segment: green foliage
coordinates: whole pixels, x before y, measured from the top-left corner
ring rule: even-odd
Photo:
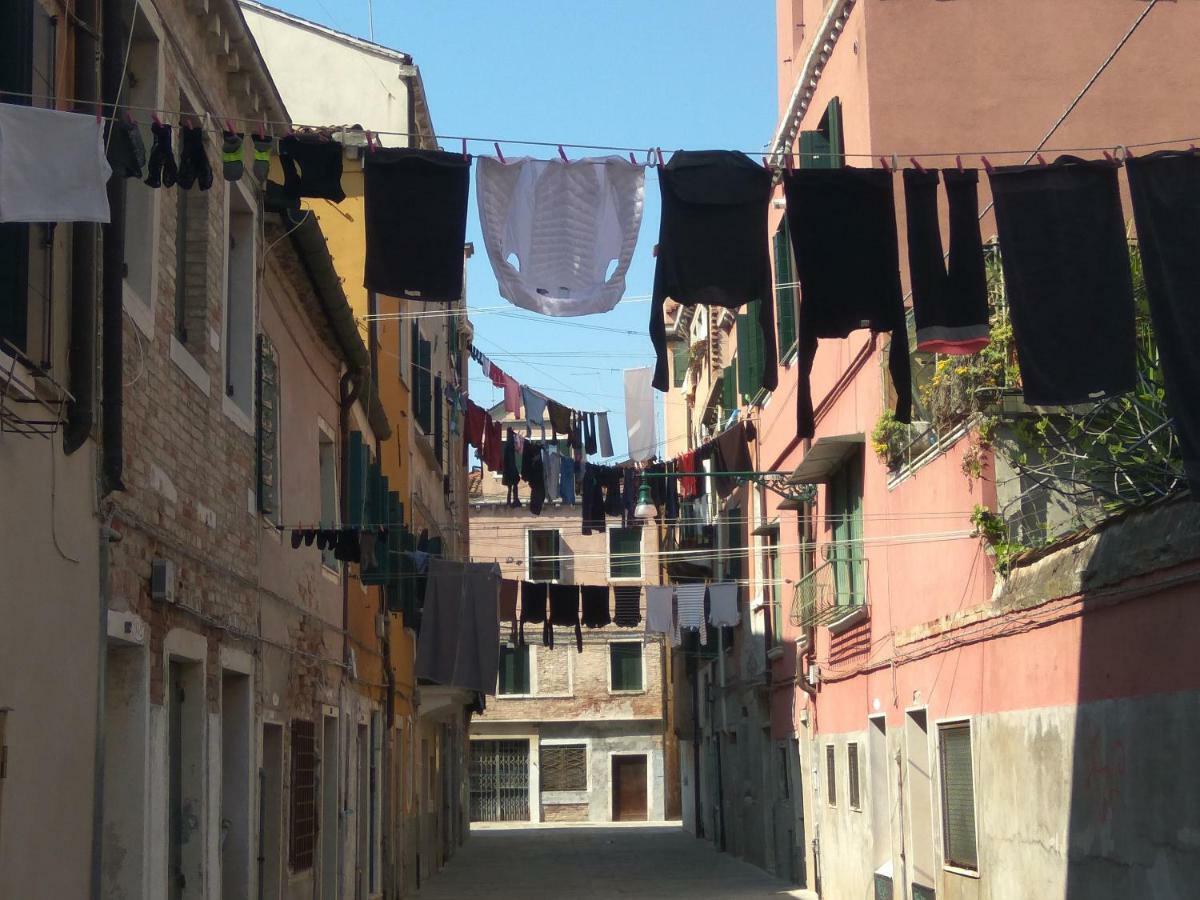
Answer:
[[[1028,548],[1019,542],[1011,540],[1006,522],[1002,517],[981,505],[976,505],[971,516],[971,521],[975,529],[975,536],[982,538],[987,546],[990,554],[994,557],[996,571],[1002,574],[1007,574],[1016,558]]]
[[[891,470],[898,467],[903,449],[908,443],[910,439],[909,426],[900,423],[895,417],[891,410],[884,409],[875,425],[871,434],[872,448],[881,461]]]

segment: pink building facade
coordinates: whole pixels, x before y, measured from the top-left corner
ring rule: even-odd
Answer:
[[[1017,384],[954,419],[927,408],[940,378],[960,363],[914,353],[915,425],[900,430],[883,415],[895,402],[886,365],[889,335],[858,331],[845,340],[821,340],[811,378],[817,432],[810,441],[796,437],[796,336],[780,325],[779,388],[765,395],[752,365],[730,365],[741,416],[756,422],[755,468],[790,475],[793,491],[810,484],[810,503],[752,485],[728,498],[745,519],[749,590],[735,647],[766,651],[768,673],[750,680],[769,711],[769,734],[745,736],[697,699],[696,747],[721,746],[724,771],[753,772],[753,813],[734,808],[738,793],[711,791],[717,813],[689,812],[685,785],[685,821],[696,833],[825,897],[960,898],[1182,896],[1195,889],[1200,863],[1188,818],[1200,810],[1200,769],[1185,761],[1199,733],[1200,670],[1185,638],[1196,630],[1197,514],[1174,497],[1116,520],[1031,490],[993,430],[1049,413],[1022,406]],[[1200,7],[1121,0],[1007,0],[1003,3],[872,0],[777,0],[778,118],[772,152],[799,154],[799,166],[921,165],[978,167],[984,243],[997,233],[981,153],[996,165],[1026,163],[1039,148],[1050,162],[1066,148],[1110,148],[1170,140],[1195,131],[1198,111],[1183,86],[1200,68],[1189,46],[1200,25]],[[740,687],[716,661],[695,667],[692,694],[726,696]],[[777,314],[802,302],[790,259],[775,268]],[[903,185],[895,178],[902,286],[909,300]],[[781,185],[771,210],[770,233],[775,236],[785,216]],[[989,521],[1003,530],[1000,542],[985,540]],[[1033,550],[1007,556],[1010,541]],[[746,836],[729,832],[752,819]]]

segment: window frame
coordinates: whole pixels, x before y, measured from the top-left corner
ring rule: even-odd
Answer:
[[[336,435],[332,428],[322,420],[318,419],[318,470],[321,508],[320,513],[320,525],[322,529],[339,528],[339,521],[340,500],[338,492],[338,452]],[[321,552],[321,564],[325,571],[340,575],[341,571],[341,562],[335,558],[333,549],[327,548]],[[327,495],[325,480],[327,470],[330,474],[331,484],[328,490],[332,496]],[[329,457],[328,467],[322,456],[325,452]],[[331,512],[326,508],[328,502],[331,507]]]
[[[537,687],[535,683],[536,667],[536,652],[534,647],[529,644],[512,645],[502,644],[499,651],[497,677],[497,698],[512,699],[530,698],[537,696]],[[510,692],[501,690],[502,683],[501,674],[503,672],[504,656],[506,652],[524,654],[526,688],[525,692]]]
[[[861,786],[861,757],[859,741],[849,741],[846,746],[847,768],[847,805],[850,810],[862,812]]]
[[[947,871],[976,878],[980,877],[979,858],[979,846],[977,773],[974,722],[968,717],[956,717],[937,720],[933,723],[936,730],[937,780],[941,837],[942,867]],[[950,859],[949,843],[950,836],[948,823],[943,735],[946,730],[966,730],[971,770],[971,807],[975,857],[974,866]]]
[[[781,365],[785,365],[798,355],[798,305],[799,293],[797,269],[786,215],[783,215],[772,239],[772,252],[774,267],[774,285],[776,309],[776,334],[778,345],[778,354]],[[782,312],[785,308],[790,309],[790,315],[786,319],[791,330],[790,336],[785,335],[785,317]],[[780,287],[781,282],[787,286]]]
[[[313,870],[316,862],[318,837],[320,829],[319,814],[319,800],[317,794],[319,763],[316,738],[316,722],[297,718],[290,721],[288,730],[289,750],[289,759],[287,788],[288,796],[288,870],[293,873]],[[304,820],[311,821],[311,832],[303,835],[297,831],[300,785],[298,775],[300,771],[306,771],[309,777],[304,784],[310,794],[311,815]],[[302,770],[299,765],[300,747],[297,734],[297,726],[305,726],[310,733],[303,739],[309,744],[310,769]],[[297,843],[306,838],[310,845],[307,850],[298,849]]]
[[[645,646],[641,639],[633,640],[609,640],[607,647],[608,664],[607,669],[608,693],[615,695],[633,695],[645,693],[647,684],[646,671]],[[618,645],[632,645],[638,648],[637,658],[639,663],[639,688],[616,688],[614,680],[614,665],[613,648]]]
[[[645,568],[643,562],[645,550],[645,529],[640,525],[609,527],[606,532],[607,568],[608,582],[617,583],[641,582],[645,575]],[[617,534],[636,531],[638,536],[638,547],[636,554],[630,551],[613,551],[613,539]],[[614,574],[614,565],[632,565],[631,560],[637,561],[637,575]]]
[[[239,183],[225,190],[221,334],[222,405],[224,413],[248,431],[255,416],[254,368],[255,338],[258,328],[258,286],[257,281],[259,220],[257,202],[246,188]],[[236,385],[232,384],[232,378],[236,373],[232,367],[234,350],[231,346],[235,297],[231,280],[234,275],[233,242],[234,215],[248,217],[250,247],[248,258],[240,260],[248,266],[249,286],[248,294],[238,303],[240,315],[246,317],[241,324],[246,329],[244,347],[239,351],[243,361],[247,409],[231,391]],[[240,205],[242,212],[235,212],[235,207]],[[248,302],[249,309],[240,306]]]
[[[526,580],[533,582],[546,583],[559,583],[562,577],[562,552],[563,546],[561,528],[526,528],[525,539]],[[553,568],[553,575],[549,578],[541,578],[535,577],[534,567],[535,559],[532,542],[534,534],[549,533],[554,534],[556,551],[552,559],[542,555],[536,555],[536,560],[540,563],[550,563]]]
[[[836,754],[836,745],[831,743],[825,745],[827,803],[830,808],[837,808],[837,777]]]
[[[825,483],[826,520],[832,533],[828,557],[833,566],[835,589],[835,605],[849,611],[868,605],[865,558],[863,554],[863,508],[865,497],[865,457],[861,448],[857,447],[828,478]]]

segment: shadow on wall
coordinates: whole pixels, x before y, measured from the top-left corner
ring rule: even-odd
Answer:
[[[1074,727],[1067,844],[1068,861],[1066,899],[1077,900],[1104,898],[1177,898],[1197,896],[1200,886],[1200,708],[1200,578],[1187,578],[1200,552],[1200,504],[1184,502],[1132,517],[1103,532],[1083,574],[1088,609],[1081,622],[1078,706]],[[1143,593],[1129,573],[1150,573],[1169,586]]]

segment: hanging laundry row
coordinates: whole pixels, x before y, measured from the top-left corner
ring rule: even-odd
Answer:
[[[500,591],[500,621],[512,623],[512,642],[521,645],[525,643],[524,626],[526,622],[542,625],[542,641],[547,648],[554,648],[554,626],[567,626],[575,632],[577,650],[582,651],[582,626],[592,629],[614,625],[621,628],[633,628],[642,623],[641,600],[642,585],[582,585],[511,580],[505,578]],[[518,594],[520,598],[520,608],[518,613]]]
[[[666,635],[673,646],[681,645],[682,630],[697,631],[701,646],[707,645],[707,627],[733,627],[740,623],[739,588],[737,582],[719,582],[708,584],[701,583],[660,586],[647,586],[646,591],[646,632]]]
[[[308,547],[315,545],[321,551],[331,550],[338,561],[359,563],[365,567],[374,567],[377,563],[376,547],[387,547],[388,528],[387,527],[296,528],[291,530],[290,541],[293,549],[299,549],[302,545]]]

